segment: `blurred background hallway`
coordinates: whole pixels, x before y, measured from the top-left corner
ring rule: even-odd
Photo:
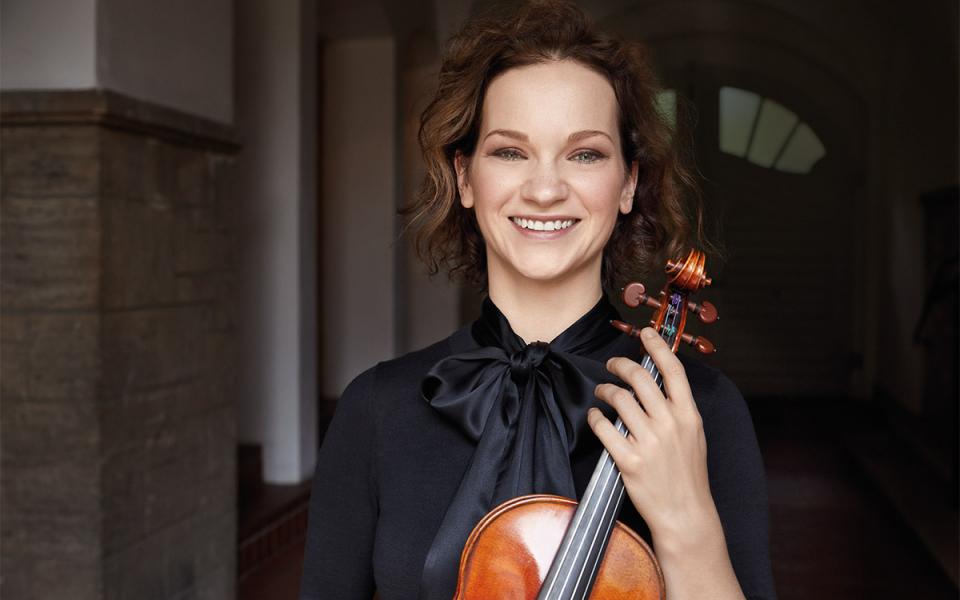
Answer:
[[[494,5],[486,0],[70,0],[0,0],[0,596],[14,598],[295,598],[308,496],[318,448],[344,386],[364,368],[443,338],[478,313],[478,291],[424,274],[395,213],[415,193],[423,173],[416,138],[419,113],[434,92],[442,44],[467,17]],[[659,108],[692,143],[703,186],[727,259],[710,264],[715,283],[706,295],[724,316],[708,335],[722,351],[707,360],[731,376],[750,403],[769,474],[774,568],[781,598],[949,598],[958,595],[958,561],[958,5],[947,0],[865,2],[860,0],[578,0],[601,26],[648,44],[664,85]],[[647,313],[624,313],[639,323]]]

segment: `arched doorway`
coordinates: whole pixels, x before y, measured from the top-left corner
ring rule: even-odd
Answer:
[[[811,34],[801,35],[802,24],[768,8],[737,3],[688,3],[652,3],[608,17],[605,22],[624,35],[642,38],[650,48],[665,85],[677,91],[679,120],[695,119],[695,153],[706,199],[720,225],[720,239],[726,251],[726,260],[712,265],[715,284],[702,295],[717,304],[722,319],[715,325],[695,329],[716,343],[720,351],[707,361],[729,374],[747,397],[856,396],[862,394],[865,306],[869,311],[864,269],[867,238],[864,222],[863,161],[861,142],[865,135],[865,114],[857,94],[817,55],[823,48],[809,49]],[[737,157],[721,148],[721,96],[733,89],[758,99],[747,136],[753,150]],[[825,153],[806,174],[776,167],[775,161],[751,160],[760,145],[772,146],[783,167],[799,125],[821,142]],[[784,112],[795,115],[783,130]],[[779,108],[779,123],[768,118]],[[780,127],[771,133],[770,122]]]

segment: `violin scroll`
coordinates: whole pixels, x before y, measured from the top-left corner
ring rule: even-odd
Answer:
[[[676,350],[681,341],[692,346],[705,355],[717,352],[714,344],[702,336],[694,336],[684,332],[688,312],[694,313],[703,324],[715,323],[720,318],[717,309],[710,301],[704,301],[697,303],[687,299],[689,295],[711,284],[712,280],[705,273],[705,254],[692,249],[684,260],[669,260],[666,265],[667,283],[656,298],[646,293],[646,288],[642,283],[632,282],[623,289],[623,302],[629,307],[634,308],[644,305],[654,309],[655,313],[649,324]],[[639,329],[630,324],[615,320],[611,324],[631,337],[639,337]]]

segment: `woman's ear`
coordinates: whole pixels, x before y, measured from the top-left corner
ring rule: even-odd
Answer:
[[[465,157],[462,152],[458,150],[455,154],[454,163],[457,178],[457,182],[461,205],[465,208],[472,208],[474,203],[472,194],[472,190],[469,184],[467,176],[467,171],[469,164],[469,158]]]
[[[638,160],[631,163],[630,169],[623,188],[619,204],[619,209],[622,214],[628,214],[632,211],[634,195],[636,190],[638,175]]]

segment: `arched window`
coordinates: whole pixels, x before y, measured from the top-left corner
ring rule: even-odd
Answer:
[[[721,88],[719,102],[719,145],[722,152],[743,158],[759,166],[796,174],[808,173],[826,152],[822,142],[809,126],[799,120],[797,115],[779,103],[747,90],[726,86]]]

